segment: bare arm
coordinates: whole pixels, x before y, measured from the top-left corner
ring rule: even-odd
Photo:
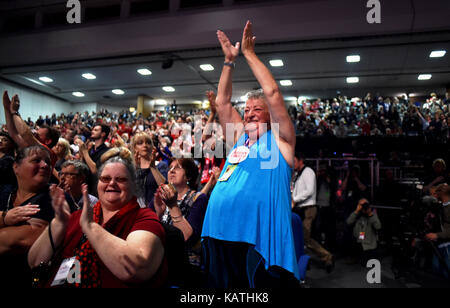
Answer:
[[[15,126],[14,117],[14,116],[11,112],[11,101],[9,98],[7,91],[5,91],[3,95],[3,103],[5,115],[5,119],[9,135],[13,138],[14,142],[18,145],[19,148],[22,148],[27,147],[27,143],[18,132]],[[13,96],[13,100],[15,100],[17,96]]]
[[[252,34],[252,24],[248,21],[244,29],[242,41],[242,51],[254,75],[255,76],[264,92],[267,101],[271,119],[272,129],[275,124],[279,125],[279,135],[280,139],[277,143],[283,156],[292,167],[296,140],[293,124],[285,106],[283,96],[277,84],[268,68],[262,63],[256,55],[254,50],[256,37]]]
[[[148,280],[154,275],[162,262],[164,254],[164,248],[160,239],[154,234],[150,232],[141,230],[132,232],[124,240],[110,233],[98,224],[93,221],[93,209],[89,204],[87,193],[87,185],[83,185],[83,198],[84,202],[83,209],[80,219],[80,224],[83,231],[89,239],[92,246],[102,261],[115,276],[121,280],[129,282],[136,282]]]
[[[232,90],[232,73],[235,68],[224,65],[222,71],[219,82],[216,100],[216,107],[222,129],[225,133],[227,123],[236,124],[241,124],[240,127],[236,127],[238,130],[234,132],[234,136],[233,145],[243,132],[242,118],[241,117],[231,104]],[[230,62],[234,63],[237,56],[238,56],[240,43],[238,42],[234,47],[230,42],[227,36],[220,30],[216,32],[225,57],[225,62]]]
[[[17,226],[13,226],[2,228],[0,230],[0,255],[7,254],[14,254],[27,252],[34,242],[39,236],[45,228],[47,222],[43,220],[35,218],[32,218],[25,224]]]
[[[55,217],[45,229],[31,247],[28,254],[28,263],[31,268],[37,267],[42,262],[46,262],[50,261],[54,253],[52,246],[51,246],[48,228],[51,228],[52,237],[55,247],[58,248],[63,241],[70,216],[70,209],[65,199],[64,192],[63,190],[55,185],[51,185],[50,190],[50,194],[52,198],[52,206],[55,213]]]

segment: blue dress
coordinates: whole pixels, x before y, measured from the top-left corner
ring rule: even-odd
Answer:
[[[208,237],[214,239],[233,242],[242,242],[254,245],[254,249],[263,257],[266,270],[273,266],[279,266],[292,273],[299,280],[299,273],[296,259],[291,220],[291,204],[290,183],[292,170],[281,154],[271,131],[270,130],[259,138],[257,142],[251,146],[248,158],[237,165],[230,177],[225,181],[218,181],[211,195],[205,217],[202,233],[202,238]],[[243,146],[248,137],[245,133],[233,147]],[[220,176],[222,176],[230,164],[228,158]]]

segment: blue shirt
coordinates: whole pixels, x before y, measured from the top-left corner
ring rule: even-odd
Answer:
[[[294,274],[299,280],[299,273],[296,258],[292,229],[290,184],[292,169],[281,154],[271,131],[270,130],[258,139],[256,143],[251,146],[248,158],[244,161],[238,164],[227,181],[217,183],[210,197],[202,232],[202,237],[208,237],[220,240],[236,242],[244,242],[255,246],[255,250],[264,258],[266,270],[272,266],[279,266]],[[245,133],[233,147],[243,146],[248,137]],[[222,176],[230,164],[228,158],[220,176]]]

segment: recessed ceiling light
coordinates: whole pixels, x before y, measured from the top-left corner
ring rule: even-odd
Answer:
[[[281,80],[280,83],[282,86],[292,86],[292,81],[290,80]]]
[[[360,62],[360,56],[358,55],[350,55],[346,57],[346,61],[349,63],[355,63]]]
[[[348,82],[346,83],[358,83],[359,81],[359,77],[347,77],[346,81]]]
[[[125,92],[123,90],[119,89],[113,89],[112,92],[113,93],[117,95],[123,95]]]
[[[418,76],[418,80],[430,80],[432,77],[432,75],[430,74],[422,74]]]
[[[96,76],[90,73],[86,73],[82,74],[82,77],[86,79],[91,80],[96,79]]]
[[[176,89],[171,86],[165,86],[161,88],[166,92],[174,92],[175,90]]]
[[[273,59],[275,60],[270,60],[269,62],[271,66],[276,67],[280,67],[284,66],[284,64],[282,60],[280,59]]]
[[[78,97],[83,97],[86,95],[84,93],[80,92],[72,92],[72,95]]]
[[[200,68],[204,71],[213,71],[214,69],[214,67],[210,64],[204,64],[200,65]]]
[[[138,69],[137,72],[142,75],[147,76],[147,75],[151,75],[152,73],[151,71],[145,68],[140,68],[142,69]]]
[[[445,56],[446,52],[445,50],[435,50],[437,51],[432,51],[429,56],[431,58],[437,58]]]
[[[167,101],[163,99],[158,99],[154,101],[156,102],[155,103],[159,105],[167,105]]]
[[[41,76],[43,77],[39,77],[39,81],[40,80],[44,82],[49,83],[53,82],[53,79],[50,78],[45,76]]]

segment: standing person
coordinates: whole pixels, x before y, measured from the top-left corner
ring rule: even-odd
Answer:
[[[132,138],[131,148],[134,155],[134,161],[136,166],[137,176],[137,182],[143,193],[143,200],[146,207],[153,208],[153,197],[158,187],[166,182],[167,174],[163,175],[161,171],[168,168],[167,164],[164,162],[159,162],[157,167],[155,163],[156,150],[153,144],[152,138],[146,132],[139,132]]]
[[[248,21],[243,31],[242,44],[242,52],[255,77],[261,86],[262,90],[251,93],[246,102],[243,119],[231,105],[232,89],[232,74],[239,51],[240,43],[233,46],[223,31],[216,32],[224,54],[225,60],[220,79],[216,101],[216,108],[223,131],[228,127],[233,126],[235,131],[227,132],[227,141],[235,143],[233,150],[228,157],[219,180],[211,194],[202,231],[203,245],[205,252],[205,268],[209,287],[257,287],[282,286],[283,284],[298,283],[299,275],[293,239],[290,206],[290,185],[295,145],[295,135],[293,125],[285,106],[283,97],[276,82],[270,72],[255,54],[255,38],[252,33],[252,24]]]
[[[97,182],[97,170],[101,164],[101,156],[110,149],[108,147],[105,143],[109,135],[110,131],[110,126],[103,124],[96,124],[93,128],[91,132],[91,138],[94,142],[94,145],[89,151],[84,142],[80,138],[75,141],[79,147],[79,152],[82,158],[88,166],[91,172],[91,175],[88,181],[89,188],[89,192],[93,195],[97,196],[96,184]]]
[[[378,237],[377,233],[381,228],[381,223],[376,213],[371,208],[367,199],[363,198],[358,201],[356,210],[347,218],[346,222],[349,226],[354,224],[353,231],[353,235],[361,246],[362,254],[362,263],[364,267],[369,259],[378,259],[377,246]]]
[[[332,271],[334,267],[334,262],[331,254],[311,237],[312,226],[317,214],[316,199],[316,177],[313,170],[305,165],[303,154],[300,154],[295,157],[295,169],[298,173],[297,178],[294,184],[294,188],[292,196],[293,204],[293,211],[301,217],[303,221],[303,231],[305,244],[312,252],[318,256],[325,266],[328,273]]]

